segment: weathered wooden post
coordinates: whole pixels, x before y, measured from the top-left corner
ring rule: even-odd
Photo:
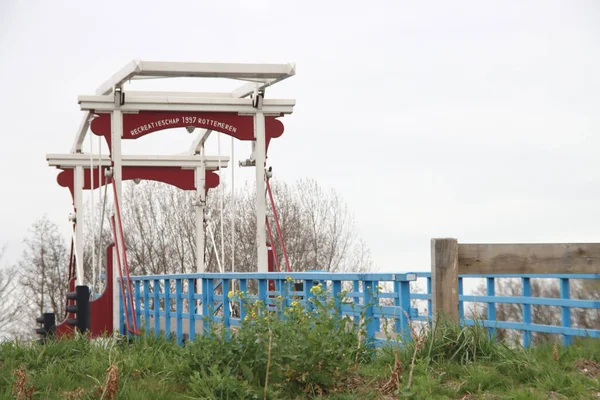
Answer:
[[[459,323],[459,309],[458,280],[459,271],[458,266],[458,239],[450,238],[431,239],[431,277],[432,311],[433,325],[440,318],[445,318],[450,322]]]

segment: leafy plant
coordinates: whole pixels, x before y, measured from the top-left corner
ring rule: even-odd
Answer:
[[[204,377],[209,381],[222,371],[257,388],[264,388],[267,376],[271,387],[288,396],[301,393],[320,394],[336,388],[354,363],[357,356],[364,361],[373,350],[365,340],[357,341],[358,333],[361,328],[349,317],[339,315],[334,299],[327,295],[320,284],[311,289],[311,296],[304,305],[295,300],[287,307],[281,297],[275,299],[269,304],[259,301],[252,302],[245,298],[243,293],[228,293],[231,298],[242,302],[245,316],[238,330],[227,332],[218,325],[207,321],[209,332],[186,346],[186,354],[183,358],[188,360],[187,364],[178,366],[179,372],[198,374],[198,383]]]

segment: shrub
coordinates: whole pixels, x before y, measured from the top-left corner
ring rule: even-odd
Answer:
[[[253,303],[244,298],[241,292],[229,296],[243,302],[246,315],[239,328],[226,331],[219,324],[204,322],[211,332],[199,336],[187,345],[182,360],[188,361],[176,367],[181,378],[193,376],[194,391],[199,391],[203,381],[207,386],[216,384],[239,389],[247,384],[255,388],[264,388],[267,384],[278,392],[290,396],[300,393],[321,394],[336,388],[351,369],[356,359],[366,360],[374,350],[364,341],[365,334],[358,335],[361,326],[356,325],[350,317],[343,317],[336,311],[334,299],[326,295],[320,285],[312,288],[312,296],[305,305],[295,301],[286,307],[281,298],[275,299],[274,304],[268,306],[259,300]],[[232,377],[242,382],[241,386],[230,386]]]

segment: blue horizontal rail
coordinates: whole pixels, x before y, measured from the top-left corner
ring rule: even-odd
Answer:
[[[543,274],[539,273],[537,274],[461,274],[460,277],[463,278],[528,278],[559,279],[563,278],[572,279],[600,279],[600,274]],[[411,272],[419,278],[431,278],[431,272]]]
[[[532,332],[562,335],[564,345],[570,345],[574,336],[600,338],[600,329],[587,329],[572,327],[571,312],[573,308],[582,309],[600,309],[600,300],[572,299],[570,295],[571,289],[570,280],[595,280],[600,279],[600,274],[461,274],[458,281],[459,305],[459,317],[462,325],[473,326],[476,322],[472,319],[466,319],[464,313],[464,302],[487,304],[487,315],[481,317],[477,320],[477,324],[488,328],[490,335],[494,335],[496,329],[508,329],[521,331],[522,337],[522,343],[526,348],[532,345]],[[551,306],[560,308],[561,325],[545,325],[533,323],[532,306]],[[531,279],[559,280],[560,298],[537,297],[532,295],[531,284]],[[431,321],[431,301],[432,297],[431,272],[413,272],[419,278],[425,278],[427,288],[425,293],[411,293],[411,300],[428,301],[428,318],[420,315],[414,319],[422,321]],[[522,312],[522,322],[496,320],[497,304],[515,304],[520,305]],[[508,279],[521,279],[522,291],[520,296],[505,296],[496,294],[496,284],[498,279]],[[463,295],[463,284],[465,278],[475,278],[486,279],[486,293],[482,295]]]
[[[242,279],[253,279],[286,280],[288,277],[294,280],[312,280],[357,281],[413,281],[418,277],[418,273],[337,273],[315,272],[293,272],[289,273],[275,272],[267,273],[203,273],[181,274],[150,275],[138,276],[130,276],[131,281],[144,281],[158,279],[231,279],[239,280]]]
[[[238,326],[246,316],[247,307],[232,294],[241,292],[246,300],[252,302],[261,301],[269,307],[280,301],[287,307],[294,302],[309,307],[308,300],[312,297],[311,288],[320,284],[327,294],[336,300],[336,309],[343,316],[347,316],[358,322],[362,319],[369,338],[379,342],[387,340],[411,340],[409,320],[418,317],[417,310],[410,307],[410,283],[418,278],[414,273],[345,273],[299,272],[295,273],[218,273],[135,276],[130,278],[133,283],[135,310],[126,310],[130,313],[134,312],[141,328],[158,336],[163,332],[168,338],[175,334],[178,344],[187,339],[193,340],[196,334],[208,331],[212,323],[217,322],[227,329]],[[121,301],[121,329],[124,330],[124,309]]]
[[[187,338],[193,340],[196,334],[208,330],[203,322],[218,322],[227,328],[239,326],[246,315],[245,306],[228,295],[231,290],[240,291],[249,302],[259,301],[272,306],[278,296],[282,297],[283,304],[289,307],[294,300],[305,307],[311,295],[310,288],[319,283],[336,299],[343,293],[344,301],[339,303],[338,311],[343,315],[352,317],[356,322],[365,317],[367,335],[373,339],[382,340],[390,336],[410,341],[409,321],[432,321],[432,289],[431,274],[427,272],[389,273],[330,273],[313,271],[293,273],[220,273],[133,276],[135,310],[135,314],[142,327],[158,335],[163,331],[168,337],[175,333],[178,342],[182,343]],[[459,315],[462,325],[471,326],[476,323],[488,328],[489,334],[493,336],[498,328],[521,331],[523,344],[526,348],[532,344],[532,332],[562,335],[564,345],[570,344],[574,336],[600,338],[600,330],[572,327],[571,309],[600,309],[600,300],[571,299],[570,279],[600,279],[600,274],[466,274],[458,276]],[[532,295],[531,279],[558,279],[560,286],[560,298],[536,297]],[[544,325],[534,323],[533,306],[551,306],[560,308],[561,325]],[[521,279],[522,291],[520,296],[496,295],[497,279]],[[497,320],[497,308],[499,304],[518,304],[522,311],[522,322]],[[485,280],[485,295],[463,295],[463,283],[465,278],[479,278]],[[476,303],[488,305],[486,313],[476,320],[465,318],[464,303]],[[410,283],[424,277],[426,284],[425,293],[411,293]],[[420,315],[418,309],[411,305],[411,301],[427,301],[427,315]],[[121,328],[124,329],[123,303],[121,299]],[[295,285],[291,288],[285,288],[290,281]]]

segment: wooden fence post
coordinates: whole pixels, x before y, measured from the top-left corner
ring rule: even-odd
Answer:
[[[457,239],[449,238],[431,239],[431,269],[432,289],[431,293],[432,297],[432,323],[435,324],[437,318],[446,318],[450,322],[459,323],[458,266],[458,244]]]

